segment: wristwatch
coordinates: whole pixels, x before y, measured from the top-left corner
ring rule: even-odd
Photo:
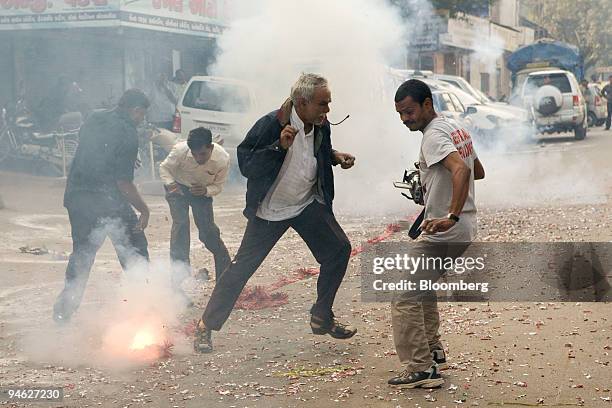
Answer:
[[[447,216],[447,218],[456,222],[456,223],[459,222],[460,218],[456,215],[452,213],[449,213]]]

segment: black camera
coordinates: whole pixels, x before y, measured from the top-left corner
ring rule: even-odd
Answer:
[[[408,199],[413,201],[419,205],[424,205],[424,198],[423,189],[421,183],[420,176],[418,168],[418,163],[415,163],[416,170],[404,170],[403,180],[400,182],[394,182],[394,187],[401,189],[405,189],[409,191],[410,195],[402,192],[401,194]]]
[[[405,189],[409,191],[410,195],[403,192],[401,194],[408,199],[413,201],[419,205],[424,205],[424,196],[420,178],[419,167],[419,163],[414,163],[416,170],[404,170],[403,180],[400,182],[394,182],[394,187],[401,189]],[[412,225],[408,233],[411,239],[417,239],[422,231],[420,226],[424,218],[424,209],[423,209]]]

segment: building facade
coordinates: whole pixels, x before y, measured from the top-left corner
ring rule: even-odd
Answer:
[[[177,69],[181,68],[189,74],[204,73],[213,59],[216,39],[224,30],[230,3],[220,0],[0,0],[0,70],[0,107],[22,98],[33,105],[40,100],[61,77],[78,83],[90,108],[95,108],[112,106],[125,89],[136,87],[146,90],[160,73],[164,73],[170,78]]]
[[[521,46],[534,41],[534,29],[521,25],[519,0],[497,0],[488,12],[480,16],[466,15],[454,18],[450,18],[441,13],[428,21],[410,43],[407,64],[409,68],[434,71],[433,73],[462,76],[474,86],[493,98],[500,98],[509,95],[511,84],[510,74],[505,63],[507,56]]]

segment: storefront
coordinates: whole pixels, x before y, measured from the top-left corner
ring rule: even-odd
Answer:
[[[61,1],[33,0],[0,0],[0,51],[5,58],[0,59],[0,73],[3,79],[0,89],[0,103],[4,104],[22,97],[35,105],[54,85],[62,77],[78,83],[91,108],[113,105],[124,90],[133,87],[146,89],[151,86],[158,74],[163,72],[170,78],[179,67],[189,74],[205,73],[214,56],[215,40],[224,30],[228,3],[218,0],[120,0],[67,0]]]
[[[424,24],[424,29],[414,36],[410,44],[408,66],[415,69],[428,70],[439,74],[456,75],[465,78],[476,88],[491,96],[498,98],[509,93],[510,85],[510,75],[505,66],[505,60],[510,53],[521,45],[533,42],[533,30],[525,27],[512,27],[501,25],[484,18],[468,15],[461,18],[448,18],[440,17]]]

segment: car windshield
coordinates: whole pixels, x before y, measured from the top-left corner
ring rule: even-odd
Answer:
[[[482,103],[487,103],[492,102],[491,98],[490,98],[483,92],[479,90],[474,88],[474,89],[479,97],[479,101],[480,99]]]
[[[545,85],[551,85],[557,88],[563,93],[572,93],[571,85],[568,78],[566,74],[560,73],[551,73],[549,74],[544,74],[530,75],[527,80],[527,84],[526,85],[527,89],[533,88],[537,89]]]
[[[472,86],[469,82],[465,81],[465,83],[466,87],[470,90],[469,94],[481,103],[486,103],[490,102],[490,100],[484,93],[477,89]]]
[[[424,82],[429,86],[431,90],[447,90],[450,86],[449,84],[441,81],[432,80],[428,79],[420,79]]]
[[[463,92],[468,94],[479,103],[483,103],[490,102],[489,98],[483,93],[475,88],[466,80],[461,81],[458,77],[458,80],[442,79],[441,80],[446,82],[452,85],[457,88]],[[468,89],[468,93],[460,86],[459,81]]]
[[[222,112],[243,113],[247,111],[250,106],[250,98],[248,90],[245,86],[236,84],[208,81],[194,81],[189,88],[183,100],[183,105],[187,107],[204,110]]]
[[[453,88],[448,90],[451,92],[461,101],[463,105],[478,105],[482,103],[470,94],[458,88]]]

